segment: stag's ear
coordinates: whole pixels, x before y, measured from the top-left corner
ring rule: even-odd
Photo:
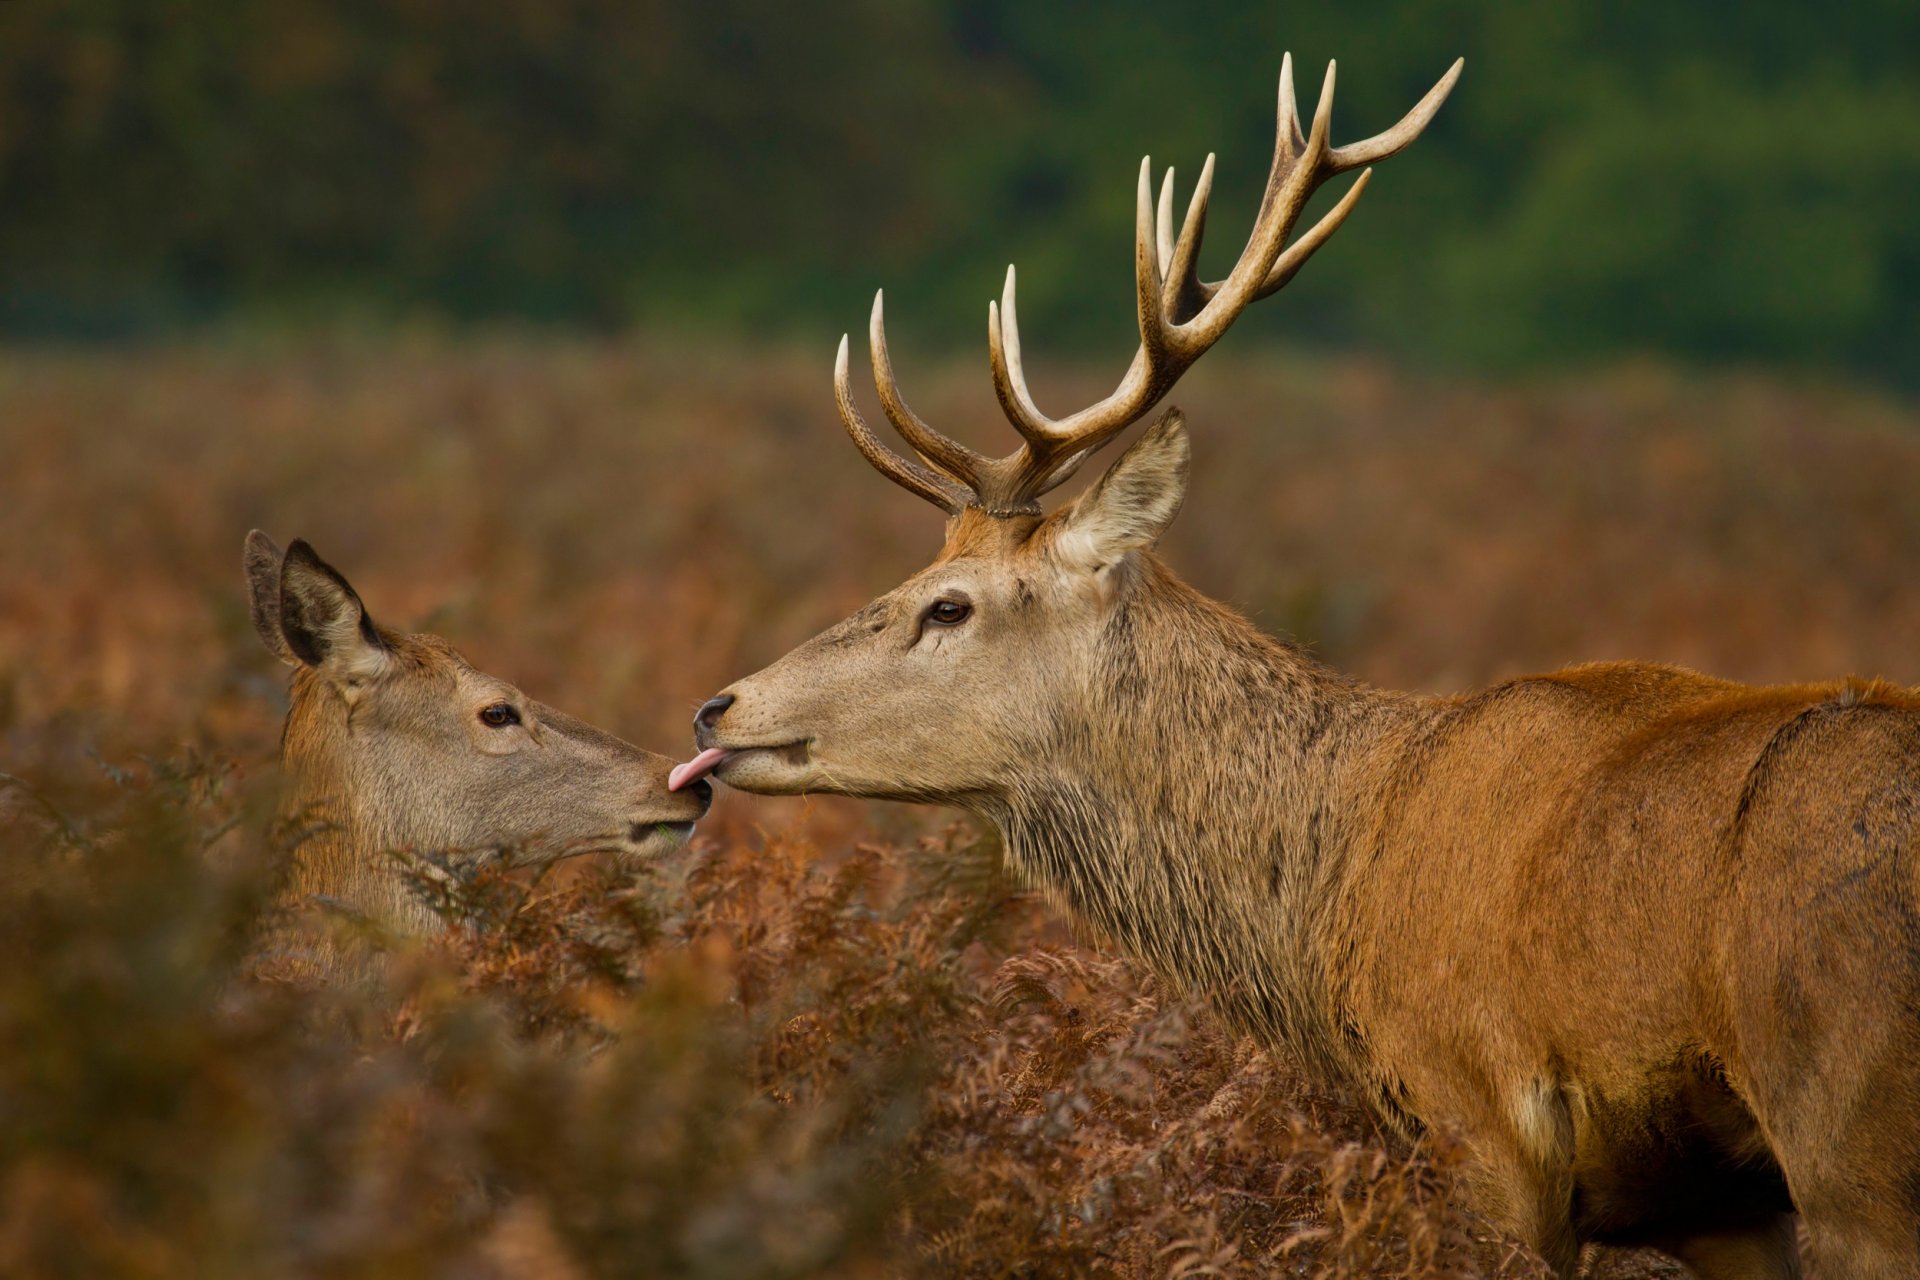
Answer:
[[[248,586],[250,615],[256,631],[269,651],[291,666],[299,662],[289,647],[282,630],[280,608],[282,565],[285,553],[267,534],[255,528],[245,539],[243,564]]]
[[[1108,568],[1132,551],[1153,546],[1177,514],[1186,493],[1190,448],[1184,420],[1177,409],[1169,409],[1096,483],[1063,512],[1055,551],[1065,560],[1094,573]]]
[[[287,551],[280,570],[278,586],[278,616],[280,632],[295,661],[317,668],[342,684],[350,686],[375,679],[386,669],[389,653],[359,597],[344,576],[320,558],[304,540],[296,539]]]

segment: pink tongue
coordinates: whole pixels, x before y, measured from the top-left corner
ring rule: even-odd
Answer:
[[[710,748],[700,752],[693,760],[676,765],[670,772],[668,783],[670,791],[677,791],[705,777],[731,756],[731,751],[718,748]]]

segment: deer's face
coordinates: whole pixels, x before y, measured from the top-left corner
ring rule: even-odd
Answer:
[[[347,807],[365,838],[381,847],[436,851],[516,850],[531,861],[594,851],[650,856],[683,841],[710,801],[710,789],[668,790],[670,762],[533,700],[511,683],[475,669],[437,635],[403,635],[375,626],[346,581],[299,542],[283,557],[262,538],[255,572],[255,543],[248,544],[256,621],[269,645],[297,667],[287,743],[289,766],[324,756],[327,774],[345,794],[329,797]]]
[[[1175,418],[1149,434],[1080,500],[1045,520],[1030,516],[994,517],[970,508],[951,521],[943,554],[930,567],[759,673],[733,684],[703,708],[695,723],[701,755],[675,777],[683,784],[710,769],[732,786],[761,793],[825,792],[882,798],[964,802],[1006,792],[1061,737],[1086,691],[1106,636],[1136,579],[1137,552],[1152,542],[1176,512],[1184,486],[1188,444]]]
[[[988,305],[989,359],[998,400],[1024,443],[1011,455],[988,457],[948,437],[912,412],[894,377],[878,294],[868,328],[875,383],[885,415],[911,450],[897,455],[878,439],[854,404],[847,338],[841,341],[833,384],[842,422],[856,447],[884,476],[949,513],[948,544],[936,564],[846,621],[711,700],[695,720],[699,755],[675,771],[670,784],[683,787],[712,772],[743,789],[766,792],[824,791],[915,800],[968,800],[1007,794],[1021,776],[1065,750],[1071,702],[1086,690],[1089,667],[1125,646],[1123,600],[1137,581],[1138,554],[1158,537],[1183,497],[1188,443],[1178,413],[1170,410],[1089,492],[1044,520],[1038,500],[1149,411],[1253,302],[1282,288],[1343,223],[1368,180],[1364,173],[1306,234],[1288,243],[1296,221],[1323,182],[1392,155],[1410,144],[1434,116],[1460,74],[1459,61],[1397,125],[1371,138],[1336,148],[1330,141],[1331,65],[1310,128],[1301,128],[1289,57],[1282,60],[1274,157],[1253,230],[1233,268],[1221,282],[1203,282],[1197,268],[1214,168],[1209,157],[1176,235],[1172,170],[1154,200],[1150,163],[1143,160],[1135,200],[1135,312],[1142,343],[1113,393],[1058,420],[1041,413],[1025,383],[1011,267],[1000,302]]]
[[[1059,655],[1061,622],[1074,607],[1044,556],[1014,541],[1020,531],[978,527],[963,519],[938,562],[753,677],[740,681],[704,709],[696,727],[700,746],[730,751],[718,774],[735,787],[772,794],[816,791],[907,799],[944,799],[991,787],[1040,735],[1035,720],[1043,722],[1073,676]]]
[[[356,790],[355,805],[385,844],[427,850],[517,849],[536,859],[598,850],[645,856],[657,854],[685,840],[706,808],[711,792],[669,793],[666,784],[670,762],[532,699],[514,685],[473,668],[439,637],[426,635],[388,637],[388,662],[380,675],[349,690],[315,688],[314,696],[339,698],[346,714],[345,763]]]

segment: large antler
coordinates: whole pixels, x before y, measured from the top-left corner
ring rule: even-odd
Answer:
[[[1396,154],[1417,138],[1442,105],[1464,67],[1460,59],[1399,123],[1370,139],[1337,148],[1327,142],[1336,68],[1330,61],[1311,127],[1302,135],[1289,55],[1283,58],[1278,97],[1277,141],[1267,183],[1251,234],[1231,272],[1220,282],[1200,281],[1197,271],[1215,157],[1205,162],[1177,238],[1173,229],[1173,170],[1167,171],[1154,204],[1150,159],[1143,160],[1138,183],[1135,246],[1136,301],[1141,345],[1119,386],[1102,401],[1056,420],[1039,411],[1026,385],[1016,314],[1014,269],[1009,267],[1001,302],[989,304],[989,347],[995,388],[1004,412],[1025,443],[1003,458],[989,458],[947,437],[920,419],[904,401],[893,373],[884,332],[882,295],[877,293],[870,323],[870,347],[878,393],[888,419],[920,459],[906,461],[885,448],[855,410],[848,384],[847,342],[843,336],[835,376],[836,397],[848,432],[869,461],[892,479],[952,513],[974,504],[994,514],[1038,513],[1038,497],[1067,479],[1085,458],[1146,414],[1251,303],[1282,288],[1345,220],[1368,183],[1369,168],[1302,237],[1288,245],[1288,236],[1310,197],[1330,177]]]

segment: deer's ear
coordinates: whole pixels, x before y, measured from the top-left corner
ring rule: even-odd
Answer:
[[[250,531],[245,541],[243,561],[249,596],[249,612],[256,631],[269,651],[288,664],[297,665],[299,661],[288,645],[281,626],[280,602],[282,569],[285,553],[268,535],[257,529]]]
[[[376,679],[386,668],[390,654],[356,592],[343,576],[319,557],[304,540],[295,539],[283,559],[278,582],[278,608],[280,632],[294,660],[316,668],[346,686]]]
[[[1183,418],[1177,409],[1169,409],[1097,482],[1064,511],[1054,548],[1063,559],[1093,573],[1113,566],[1129,552],[1153,546],[1174,518],[1185,496],[1191,450]]]

